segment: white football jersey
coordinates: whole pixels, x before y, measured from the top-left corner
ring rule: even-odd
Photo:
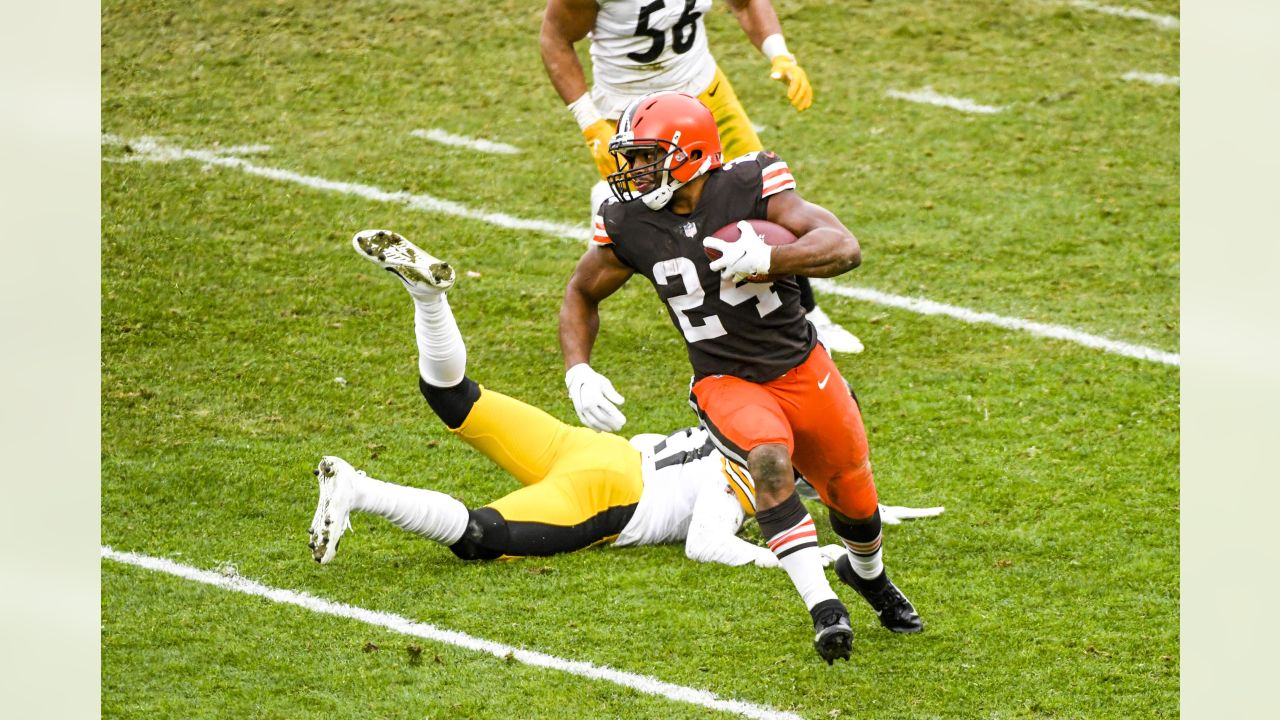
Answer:
[[[715,76],[716,64],[708,49],[703,15],[712,8],[712,0],[597,0],[599,8],[595,25],[589,36],[593,76],[592,99],[605,117],[616,121],[631,100],[655,91],[674,90],[697,96],[709,86]]]
[[[614,543],[619,546],[658,544],[685,541],[696,510],[699,514],[711,518],[722,533],[732,537],[746,517],[748,507],[754,515],[754,488],[749,476],[737,466],[729,462],[711,443],[708,433],[703,428],[686,428],[663,438],[656,436],[640,436],[632,441],[643,453],[643,490],[635,512]]]

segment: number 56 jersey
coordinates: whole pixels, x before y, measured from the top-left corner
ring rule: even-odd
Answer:
[[[728,375],[759,383],[771,381],[806,360],[816,343],[816,333],[801,308],[799,287],[793,276],[769,283],[733,283],[711,270],[701,241],[722,227],[746,219],[766,219],[770,196],[796,186],[786,163],[773,153],[765,151],[746,155],[708,174],[698,205],[688,217],[676,214],[668,208],[653,212],[639,199],[626,202],[610,201],[603,204],[595,221],[594,243],[611,249],[622,263],[648,279],[666,306],[671,320],[684,338],[696,381],[708,375]]]
[[[629,101],[654,91],[677,90],[696,96],[710,85],[715,75],[716,64],[708,48],[703,17],[712,8],[713,0],[597,0],[598,10],[595,25],[590,35],[593,76],[593,100],[606,118],[617,119]]]

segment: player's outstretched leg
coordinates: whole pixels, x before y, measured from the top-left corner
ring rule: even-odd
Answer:
[[[364,230],[354,235],[352,243],[357,252],[400,279],[413,294],[446,292],[455,282],[455,271],[449,264],[434,257],[416,246],[397,233],[386,230]]]
[[[397,233],[386,230],[364,230],[353,236],[352,244],[358,254],[397,277],[408,289],[415,306],[415,336],[419,351],[419,377],[431,387],[448,389],[457,386],[464,380],[466,367],[466,349],[445,295],[457,279],[454,268],[418,247]]]
[[[917,633],[923,629],[923,623],[912,604],[883,571],[875,578],[864,579],[855,572],[849,556],[845,555],[837,560],[835,564],[836,573],[840,580],[856,590],[872,607],[884,627],[896,633]]]
[[[310,546],[315,560],[320,563],[327,563],[333,559],[342,536],[350,526],[349,516],[354,500],[354,489],[352,485],[353,468],[341,458],[325,455],[314,472],[319,481],[319,498],[310,529]]]
[[[759,510],[757,520],[768,545],[792,581],[810,613],[814,624],[815,635],[814,646],[821,658],[830,664],[837,658],[849,659],[852,643],[852,632],[846,608],[836,595],[824,572],[823,556],[817,542],[817,535],[812,518],[789,483],[793,483],[786,446],[781,444],[766,444],[755,447],[748,455],[749,468],[756,481],[758,502],[787,493],[781,501]]]
[[[356,469],[340,457],[325,456],[315,471],[320,483],[320,499],[312,522],[310,546],[315,560],[327,564],[334,556],[343,533],[350,528],[349,516],[353,512],[365,512],[383,517],[402,529],[450,547],[462,538],[470,517],[468,509],[458,500],[446,494],[422,488],[403,486],[377,480]]]

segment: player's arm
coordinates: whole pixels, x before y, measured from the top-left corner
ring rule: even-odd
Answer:
[[[591,98],[582,66],[574,49],[574,44],[583,39],[594,26],[598,10],[595,0],[548,0],[540,35],[540,49],[543,62],[552,83],[578,124],[601,177],[605,178],[617,168],[608,150],[608,144],[614,133],[614,126],[603,117]]]
[[[835,215],[825,208],[804,200],[795,190],[785,190],[769,197],[767,219],[790,230],[798,238],[794,244],[771,247],[769,273],[801,275],[811,277],[832,277],[856,268],[861,262],[861,248],[856,238]]]
[[[767,37],[774,35],[781,35],[782,31],[780,22],[770,0],[726,0],[730,7],[739,25],[752,43],[757,49],[761,49],[764,41]]]
[[[759,546],[736,536],[745,516],[742,507],[732,494],[727,493],[725,487],[715,482],[705,481],[695,501],[685,545],[685,555],[691,560],[737,566],[753,563],[760,567],[778,567],[779,563],[775,555],[767,548]]]
[[[738,23],[753,45],[769,58],[771,63],[771,78],[785,82],[788,86],[788,99],[799,112],[811,106],[813,94],[807,75],[787,48],[780,22],[770,0],[727,0]]]
[[[634,272],[619,260],[610,249],[592,245],[581,258],[567,285],[559,316],[559,337],[566,368],[566,385],[579,418],[587,427],[616,433],[625,423],[626,417],[616,408],[625,401],[608,379],[591,368],[589,364],[590,355],[599,327],[599,303],[621,287]]]
[[[598,9],[595,0],[548,0],[540,33],[540,49],[543,62],[552,83],[567,106],[587,92],[585,74],[574,48],[574,44],[586,37],[594,25]]]
[[[750,563],[763,568],[777,568],[781,566],[775,554],[768,548],[756,545],[736,535],[746,517],[742,507],[725,486],[715,482],[706,482],[696,498],[685,544],[685,556],[694,561],[740,566]],[[823,567],[827,566],[845,552],[841,545],[830,544],[820,547]]]
[[[622,263],[610,249],[592,245],[581,257],[567,285],[559,316],[559,337],[566,368],[589,361],[592,348],[599,329],[599,304],[625,284],[633,274],[632,269]]]

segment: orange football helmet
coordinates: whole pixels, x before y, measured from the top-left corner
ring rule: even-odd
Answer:
[[[709,109],[693,96],[677,92],[663,91],[647,95],[631,103],[621,116],[617,131],[609,146],[619,169],[607,178],[614,195],[622,202],[640,197],[651,210],[664,208],[678,188],[722,164],[722,148],[715,120]],[[652,151],[644,154],[657,158],[637,167],[634,161],[637,151]]]

